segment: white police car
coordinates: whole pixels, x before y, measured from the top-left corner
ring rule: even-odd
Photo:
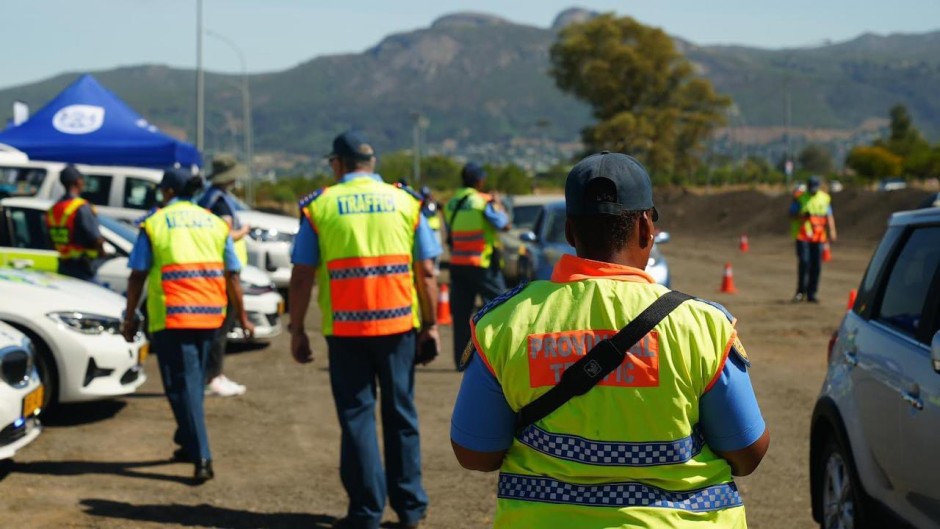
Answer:
[[[0,322],[0,460],[10,459],[22,448],[34,440],[41,431],[41,425],[38,418],[42,405],[44,390],[35,367],[32,345],[27,337],[10,326]]]

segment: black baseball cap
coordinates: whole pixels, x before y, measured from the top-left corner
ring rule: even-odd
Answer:
[[[59,181],[65,187],[69,187],[73,185],[84,178],[74,165],[68,163],[60,172]]]
[[[568,215],[618,215],[627,211],[643,211],[654,209],[653,220],[659,220],[653,202],[651,181],[648,173],[641,163],[634,158],[624,154],[604,151],[585,158],[573,167],[567,177],[565,187],[566,211]],[[585,193],[589,183],[596,179],[607,179],[616,187],[616,202],[586,200]]]
[[[356,131],[347,131],[334,138],[332,145],[332,150],[326,157],[328,158],[337,157],[362,161],[367,161],[373,158],[375,155],[374,149],[363,134]]]
[[[483,166],[476,162],[471,161],[464,166],[461,172],[461,176],[462,180],[465,185],[474,185],[487,177],[487,174]]]
[[[172,189],[179,195],[185,189],[188,182],[192,177],[192,174],[177,168],[172,168],[164,171],[163,177],[158,187],[160,189]]]
[[[821,185],[821,178],[817,175],[813,175],[808,178],[807,183],[807,187],[809,191],[814,191],[819,189]]]

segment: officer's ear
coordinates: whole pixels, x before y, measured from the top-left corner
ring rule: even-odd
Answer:
[[[652,244],[653,238],[653,228],[652,211],[644,211],[637,217],[635,229],[636,230],[638,243],[641,249],[645,249]]]

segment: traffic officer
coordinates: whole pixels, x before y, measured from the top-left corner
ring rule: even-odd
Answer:
[[[233,156],[228,154],[218,154],[213,157],[211,172],[208,177],[210,185],[198,201],[198,205],[209,210],[228,223],[236,254],[243,267],[248,264],[248,252],[245,238],[249,231],[249,226],[241,222],[237,214],[238,206],[230,193],[237,180],[248,176],[247,168]],[[221,329],[213,343],[208,358],[206,372],[207,391],[211,394],[221,396],[237,396],[245,393],[246,387],[229,379],[223,372],[223,367],[228,336],[235,324],[235,314],[230,305]]]
[[[510,228],[509,218],[497,196],[482,193],[487,176],[482,166],[474,162],[469,162],[463,168],[461,174],[463,186],[445,206],[445,221],[447,225],[450,250],[451,307],[454,321],[453,331],[454,363],[458,366],[461,353],[470,338],[469,323],[478,294],[485,304],[507,289],[500,268],[498,229],[504,231]]]
[[[246,335],[250,337],[254,329],[243,308],[239,273],[241,264],[235,253],[228,225],[219,218],[191,202],[193,193],[201,188],[202,179],[177,170],[167,170],[159,186],[165,201],[164,206],[145,219],[129,259],[129,266],[132,270],[128,285],[126,315],[121,329],[126,340],[132,341],[139,325],[135,317],[144,284],[148,284],[147,317],[153,350],[157,354],[163,385],[177,424],[174,440],[181,447],[173,453],[173,460],[195,463],[194,480],[199,484],[214,477],[203,408],[206,358],[213,339],[223,323],[227,304],[233,306]]]
[[[84,186],[84,176],[70,163],[60,171],[60,181],[66,190],[65,195],[48,210],[46,218],[47,227],[54,246],[59,254],[58,273],[64,275],[87,281],[95,281],[94,261],[99,257],[104,255],[104,240],[100,233],[98,221],[93,206],[81,196]]]
[[[289,308],[292,357],[299,363],[314,361],[304,326],[313,283],[318,281],[322,328],[328,345],[330,380],[342,432],[340,474],[349,499],[348,514],[333,527],[378,529],[387,496],[403,527],[416,527],[427,511],[428,498],[421,482],[421,462],[417,413],[414,403],[414,364],[430,361],[439,344],[436,322],[436,283],[432,260],[441,253],[420,210],[420,203],[405,191],[383,182],[374,171],[376,153],[362,134],[349,131],[336,137],[328,160],[338,183],[312,194],[300,201],[302,216],[292,255]],[[376,436],[375,411],[376,380],[380,388],[385,459],[384,472]]]
[[[644,271],[651,250],[657,212],[653,204],[651,182],[643,166],[627,155],[605,152],[587,157],[573,168],[566,179],[566,237],[578,256],[564,255],[555,267],[551,281],[534,281],[501,295],[473,317],[473,341],[462,359],[467,366],[455,406],[451,430],[452,447],[460,464],[469,470],[500,471],[494,527],[562,527],[574,529],[612,527],[697,527],[699,521],[723,528],[745,528],[744,508],[731,475],[745,475],[756,469],[770,441],[748,377],[749,360],[733,326],[734,319],[719,305],[699,299],[684,301],[632,347],[623,362],[587,392],[564,402],[542,418],[516,431],[516,413],[556,385],[566,368],[601,340],[610,337],[668,291]]]
[[[836,227],[831,205],[831,198],[829,194],[820,190],[821,180],[819,176],[813,175],[806,182],[806,192],[794,195],[790,208],[791,222],[795,221],[798,225],[796,232],[796,253],[798,260],[798,286],[793,302],[804,301],[818,303],[817,293],[821,268],[823,246],[830,240],[835,243],[837,236]]]

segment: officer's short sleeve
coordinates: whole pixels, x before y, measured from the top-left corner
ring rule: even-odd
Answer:
[[[231,235],[227,235],[224,251],[224,260],[225,270],[228,272],[240,272],[242,267],[241,262],[234,248],[234,243]]]
[[[484,210],[484,215],[488,222],[493,225],[497,229],[503,229],[509,222],[509,218],[506,212],[496,210],[492,203],[488,203]]]
[[[234,218],[235,214],[229,207],[225,200],[219,199],[214,201],[210,210],[214,214],[220,217],[229,216]]]
[[[295,238],[291,252],[291,263],[305,265],[316,267],[319,263],[319,255],[318,236],[306,218],[303,215],[300,220],[300,224],[298,232]]]
[[[136,240],[131,253],[128,259],[128,268],[135,271],[149,271],[153,264],[153,260],[151,244],[148,236],[145,230],[141,229]]]
[[[464,374],[453,412],[451,427],[451,439],[457,444],[467,449],[480,452],[495,452],[506,450],[512,445],[515,422],[515,414],[507,402],[500,386],[495,377],[481,361],[470,362]]]
[[[441,246],[438,239],[430,228],[425,215],[420,215],[418,226],[415,235],[415,257],[418,261],[436,258],[443,253]]]
[[[83,247],[95,247],[98,239],[100,236],[99,223],[90,206],[86,204],[79,208],[76,214],[74,226],[74,237],[76,242]]]
[[[732,348],[719,376],[708,391],[703,394],[700,400],[700,422],[706,442],[712,449],[727,452],[743,449],[757,441],[766,429],[751,383],[747,369],[746,357]]]

